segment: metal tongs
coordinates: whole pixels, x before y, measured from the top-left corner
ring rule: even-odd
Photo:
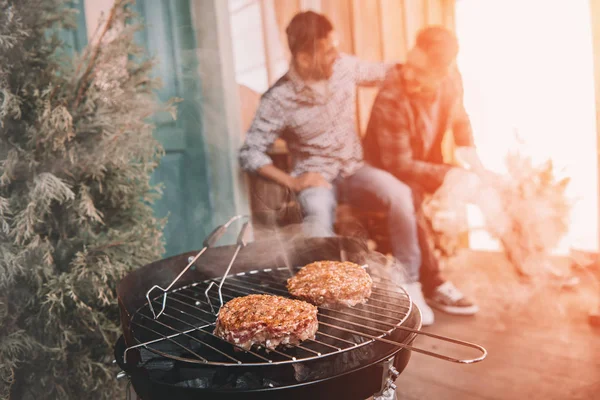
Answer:
[[[222,288],[225,281],[233,264],[236,259],[238,254],[242,247],[245,247],[248,243],[247,237],[248,233],[248,228],[250,224],[250,221],[247,221],[242,227],[238,236],[237,241],[237,245],[236,249],[224,274],[221,278],[218,288],[218,292],[220,304],[219,309],[215,312],[213,305],[208,294],[210,290],[216,283],[215,281],[211,281],[209,285],[205,291],[205,295],[209,305],[210,305],[212,314],[218,315],[222,306],[224,305],[222,294]]]
[[[233,217],[224,224],[219,226],[212,231],[203,242],[203,247],[195,257],[188,258],[188,264],[166,288],[155,285],[147,291],[146,296],[149,307],[155,319],[158,319],[165,309],[168,292],[190,268],[196,261],[208,248],[213,246],[223,235],[227,230],[231,224],[237,220],[249,217],[242,215],[238,215]],[[236,250],[224,275],[219,286],[219,297],[222,307],[223,303],[221,291],[223,283],[241,248],[246,246],[248,242],[247,236],[249,231],[248,228],[251,221],[246,221],[242,227],[238,236]],[[156,289],[162,290],[162,303],[160,311],[157,314],[152,304],[151,293]],[[208,290],[216,283],[212,282],[205,292],[208,300]],[[209,299],[209,303],[214,314],[213,307]]]

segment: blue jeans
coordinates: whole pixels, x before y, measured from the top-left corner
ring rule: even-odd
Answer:
[[[298,198],[304,214],[304,227],[306,235],[319,237],[326,236],[334,236],[333,227],[337,202],[338,198],[354,207],[387,212],[389,232],[393,255],[404,266],[407,282],[418,282],[421,262],[421,255],[418,240],[416,218],[411,189],[388,172],[366,165],[351,176],[334,180],[332,189],[321,187],[308,188],[299,193]]]

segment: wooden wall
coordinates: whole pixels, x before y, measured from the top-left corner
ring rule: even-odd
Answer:
[[[597,154],[600,155],[600,0],[590,0],[591,17],[592,19],[591,24],[593,40],[594,64],[595,93],[596,107],[597,150]],[[598,167],[598,175],[600,180],[600,160],[599,158]],[[600,230],[600,212],[599,215],[599,221],[597,221]],[[598,185],[600,191],[600,182],[599,180]],[[600,210],[600,202],[598,206]]]

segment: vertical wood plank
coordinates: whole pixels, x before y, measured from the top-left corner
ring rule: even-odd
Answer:
[[[443,25],[444,21],[443,11],[443,4],[444,0],[425,0],[425,22],[424,20],[425,25]]]
[[[375,61],[383,61],[382,49],[381,24],[379,2],[373,1],[366,2],[362,0],[352,0],[352,15],[354,51],[357,56],[362,60]],[[357,105],[359,134],[362,136],[366,129],[373,103],[378,91],[378,88],[359,88],[358,93]]]
[[[593,52],[594,68],[595,90],[596,112],[597,146],[598,162],[598,177],[600,178],[600,0],[590,0],[591,27],[593,39]],[[600,230],[600,216],[597,222]],[[600,190],[600,179],[599,181],[597,190]],[[600,207],[600,202],[598,206]]]
[[[324,0],[321,5],[322,13],[328,17],[332,23],[340,41],[340,50],[345,53],[354,53],[354,47],[352,31],[352,9],[350,0]]]
[[[453,31],[456,31],[455,16],[456,0],[439,0],[442,2],[443,16],[443,25],[447,28]]]
[[[277,17],[277,21],[282,30],[285,31],[285,28],[290,21],[293,16],[300,10],[300,0],[277,0],[273,2],[275,7]]]
[[[353,36],[354,50],[355,54],[360,58],[365,60],[376,61],[382,60],[382,40],[380,30],[380,15],[379,2],[373,1],[366,2],[362,0],[352,0],[352,23],[353,27],[352,32]]]
[[[319,13],[322,12],[321,6],[322,2],[321,0],[301,0],[300,6],[301,10],[311,10]]]
[[[412,47],[415,41],[417,31],[424,25],[424,14],[425,16],[424,0],[408,0],[404,2],[405,10],[405,20],[404,18],[406,32],[407,44],[408,50]]]
[[[300,0],[272,0],[272,7],[274,11],[276,24],[278,35],[279,46],[278,51],[280,54],[271,61],[277,66],[272,68],[277,71],[276,75],[279,75],[282,71],[286,69],[285,66],[280,67],[284,59],[286,64],[290,59],[290,55],[287,42],[287,36],[285,31],[289,23],[296,13],[297,14],[300,10]],[[280,76],[274,76],[275,80]],[[273,30],[268,31],[273,33]]]
[[[405,19],[404,4],[405,0],[379,0],[381,13],[381,26],[382,56],[384,61],[389,61],[393,62],[404,61],[406,56],[408,46],[405,25]]]
[[[279,38],[273,36],[270,32],[274,31],[269,29],[270,25],[268,11],[273,8],[273,0],[259,0],[259,4],[260,10],[263,42],[264,44],[265,64],[266,68],[268,85],[272,85],[274,81],[274,74],[275,66],[274,64],[276,57],[274,53],[276,48],[276,44],[273,39],[277,40]],[[276,29],[275,32],[279,33]]]
[[[295,14],[300,11],[300,0],[274,0],[273,5],[275,10],[276,20],[280,31],[280,35],[285,39],[285,31],[289,23]]]

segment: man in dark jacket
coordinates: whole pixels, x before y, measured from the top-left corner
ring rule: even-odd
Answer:
[[[431,306],[453,314],[469,315],[478,312],[478,307],[466,298],[452,283],[441,278],[438,261],[430,247],[428,238],[431,233],[428,221],[422,213],[423,194],[432,193],[440,187],[448,171],[456,167],[443,162],[442,142],[447,131],[452,130],[456,147],[474,147],[470,121],[463,105],[463,91],[461,78],[455,63],[458,47],[456,37],[446,28],[431,26],[419,32],[415,46],[408,52],[406,63],[396,65],[384,83],[374,103],[363,145],[365,160],[375,167],[386,170],[411,187],[417,213],[419,243],[421,248],[422,260],[419,279],[426,299]]]

